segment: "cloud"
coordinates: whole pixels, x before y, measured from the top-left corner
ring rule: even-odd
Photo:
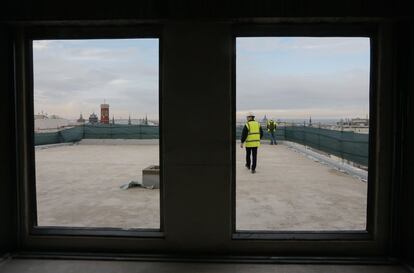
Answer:
[[[310,117],[342,117],[368,114],[369,92],[369,38],[268,38],[238,38],[237,42],[236,97],[238,114],[252,110],[263,114],[268,113],[280,117],[305,118]],[[104,100],[111,105],[109,115],[138,118],[148,114],[150,118],[158,118],[158,44],[156,40],[93,40],[37,41],[33,42],[34,61],[35,112],[43,111],[72,119],[77,118],[81,112],[86,116],[93,111],[98,112],[99,106]]]
[[[261,74],[252,73],[248,75],[239,75],[237,82],[237,105],[240,110],[252,108],[260,109],[261,108],[290,109],[302,107],[306,108],[312,106],[317,105],[320,107],[329,107],[345,105],[357,105],[363,107],[367,106],[369,97],[369,71],[344,71],[321,74],[291,75],[274,75],[270,76]]]
[[[249,111],[272,114],[280,117],[291,118],[323,117],[334,117],[365,116],[369,111],[369,41],[365,38],[242,38],[238,45],[236,75],[237,103],[236,107],[240,116]]]
[[[53,41],[47,40],[39,40],[33,43],[33,50],[38,51],[46,49],[53,43]]]
[[[118,45],[111,40],[111,44],[104,41],[57,41],[53,44],[48,41],[34,41],[34,95],[36,112],[44,111],[71,119],[77,118],[81,112],[86,116],[93,111],[98,112],[100,103],[105,100],[111,105],[110,114],[116,116],[127,113],[137,118],[147,114],[152,118],[158,118],[158,50],[157,41],[153,41],[152,48],[143,47],[140,40],[124,43],[120,39]]]
[[[237,48],[240,52],[257,53],[273,53],[279,51],[304,51],[302,50],[312,51],[312,54],[318,54],[319,52],[325,54],[330,53],[334,54],[353,53],[364,53],[369,52],[369,38],[359,37],[288,37],[263,37],[247,38],[241,37],[243,38],[237,38]]]
[[[310,108],[303,108],[281,109],[250,109],[247,111],[237,111],[236,116],[237,120],[244,120],[248,112],[253,112],[259,120],[265,116],[265,115],[269,118],[285,120],[283,119],[300,119],[307,120],[310,116],[313,119],[331,119],[352,118],[356,117],[365,118],[369,113],[365,111],[361,111],[361,108],[350,107],[332,108],[319,108],[314,107]]]

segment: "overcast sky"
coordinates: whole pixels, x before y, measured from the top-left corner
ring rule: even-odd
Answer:
[[[306,37],[261,37],[259,38],[237,38],[236,67],[236,81],[238,118],[242,118],[248,110],[255,112],[258,117],[265,115],[278,119],[291,118],[299,119],[317,118],[331,118],[364,117],[369,114],[369,80],[370,58],[370,46],[368,38],[328,38]]]
[[[81,112],[86,119],[93,112],[100,114],[100,105],[105,100],[110,106],[110,117],[127,119],[130,113],[132,118],[142,118],[147,114],[150,119],[158,119],[158,39],[117,39],[113,40],[71,40],[33,41],[34,65],[34,94],[35,114],[44,111],[50,115],[55,114],[65,118],[72,119],[78,118]]]
[[[237,117],[242,119],[247,111],[254,111],[259,118],[265,115],[278,119],[290,118],[303,119],[331,118],[364,117],[368,115],[370,46],[368,38],[316,38],[294,37],[290,38],[263,37],[259,38],[237,38],[236,67]],[[81,112],[87,118],[93,111],[99,114],[99,105],[105,101],[110,104],[110,116],[117,118],[141,118],[147,114],[150,119],[158,119],[158,39],[115,39],[113,40],[71,40],[33,41],[34,69],[34,86],[35,114],[42,111],[71,119],[78,118]]]

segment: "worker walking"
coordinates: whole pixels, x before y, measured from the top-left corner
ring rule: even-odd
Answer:
[[[276,124],[271,118],[267,123],[267,130],[270,135],[270,141],[271,139],[270,145],[277,145],[276,138],[275,139]]]
[[[245,142],[246,154],[246,167],[251,170],[252,173],[256,173],[255,172],[257,161],[257,151],[260,144],[260,140],[263,135],[263,131],[260,125],[260,123],[254,120],[255,117],[253,113],[249,112],[247,116],[247,122],[243,129],[241,139],[241,147],[242,149]]]

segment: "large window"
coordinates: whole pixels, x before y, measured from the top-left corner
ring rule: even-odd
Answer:
[[[22,244],[28,249],[71,251],[141,253],[209,253],[214,250],[229,254],[264,255],[382,255],[389,232],[391,173],[393,147],[391,114],[393,99],[387,85],[388,67],[376,62],[388,56],[387,47],[370,27],[299,26],[228,26],[200,22],[200,28],[184,24],[115,26],[26,28],[16,33],[14,46],[15,58],[16,150],[19,214],[19,232]],[[246,144],[252,156],[254,146],[247,144],[259,141],[256,167],[246,162]],[[257,122],[244,131],[250,111]],[[275,138],[271,145],[272,130]]]
[[[367,225],[368,167],[370,120],[369,106],[370,88],[370,38],[359,37],[238,37],[236,43],[236,230],[297,231],[366,231]]]
[[[95,228],[117,228],[128,229],[141,228],[160,229],[160,221],[159,95],[159,60],[158,39],[93,39],[91,40],[34,40],[32,44],[33,52],[33,75],[34,137],[37,221],[37,226]]]

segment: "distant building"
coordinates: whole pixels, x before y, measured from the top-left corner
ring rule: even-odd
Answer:
[[[44,117],[42,118],[35,118],[34,123],[35,128],[34,126],[36,132],[43,131],[41,132],[54,131],[60,130],[62,129],[71,126],[71,124],[69,120],[61,118],[52,118]]]
[[[105,103],[100,105],[101,109],[101,117],[100,122],[105,124],[109,124],[109,104],[108,104]]]
[[[89,123],[94,124],[98,123],[98,116],[94,113],[92,113],[89,117]]]
[[[265,115],[263,119],[262,119],[260,123],[261,123],[262,126],[267,126],[267,123],[268,119],[266,115]]]
[[[355,118],[351,119],[351,125],[354,126],[366,127],[369,126],[369,119],[363,118]]]
[[[34,114],[34,118],[35,120],[38,119],[46,119],[48,118],[48,114],[44,112],[43,111],[43,110],[37,114]]]
[[[35,114],[34,117],[35,121],[37,119],[44,119],[48,118],[47,114],[39,113],[40,114]]]
[[[144,119],[141,120],[141,124],[144,125],[148,125],[149,124],[147,116],[147,114]]]
[[[85,120],[82,115],[82,114],[81,112],[79,119],[76,121],[79,123],[84,123],[85,121]]]
[[[353,118],[351,119],[341,119],[338,123],[337,121],[337,126],[332,126],[329,129],[345,131],[352,131],[356,133],[361,133],[365,134],[369,133],[369,119],[367,118]]]
[[[337,123],[338,126],[349,127],[368,127],[369,125],[369,119],[365,118],[354,118],[350,119],[346,119],[344,120],[342,119],[338,122]]]

